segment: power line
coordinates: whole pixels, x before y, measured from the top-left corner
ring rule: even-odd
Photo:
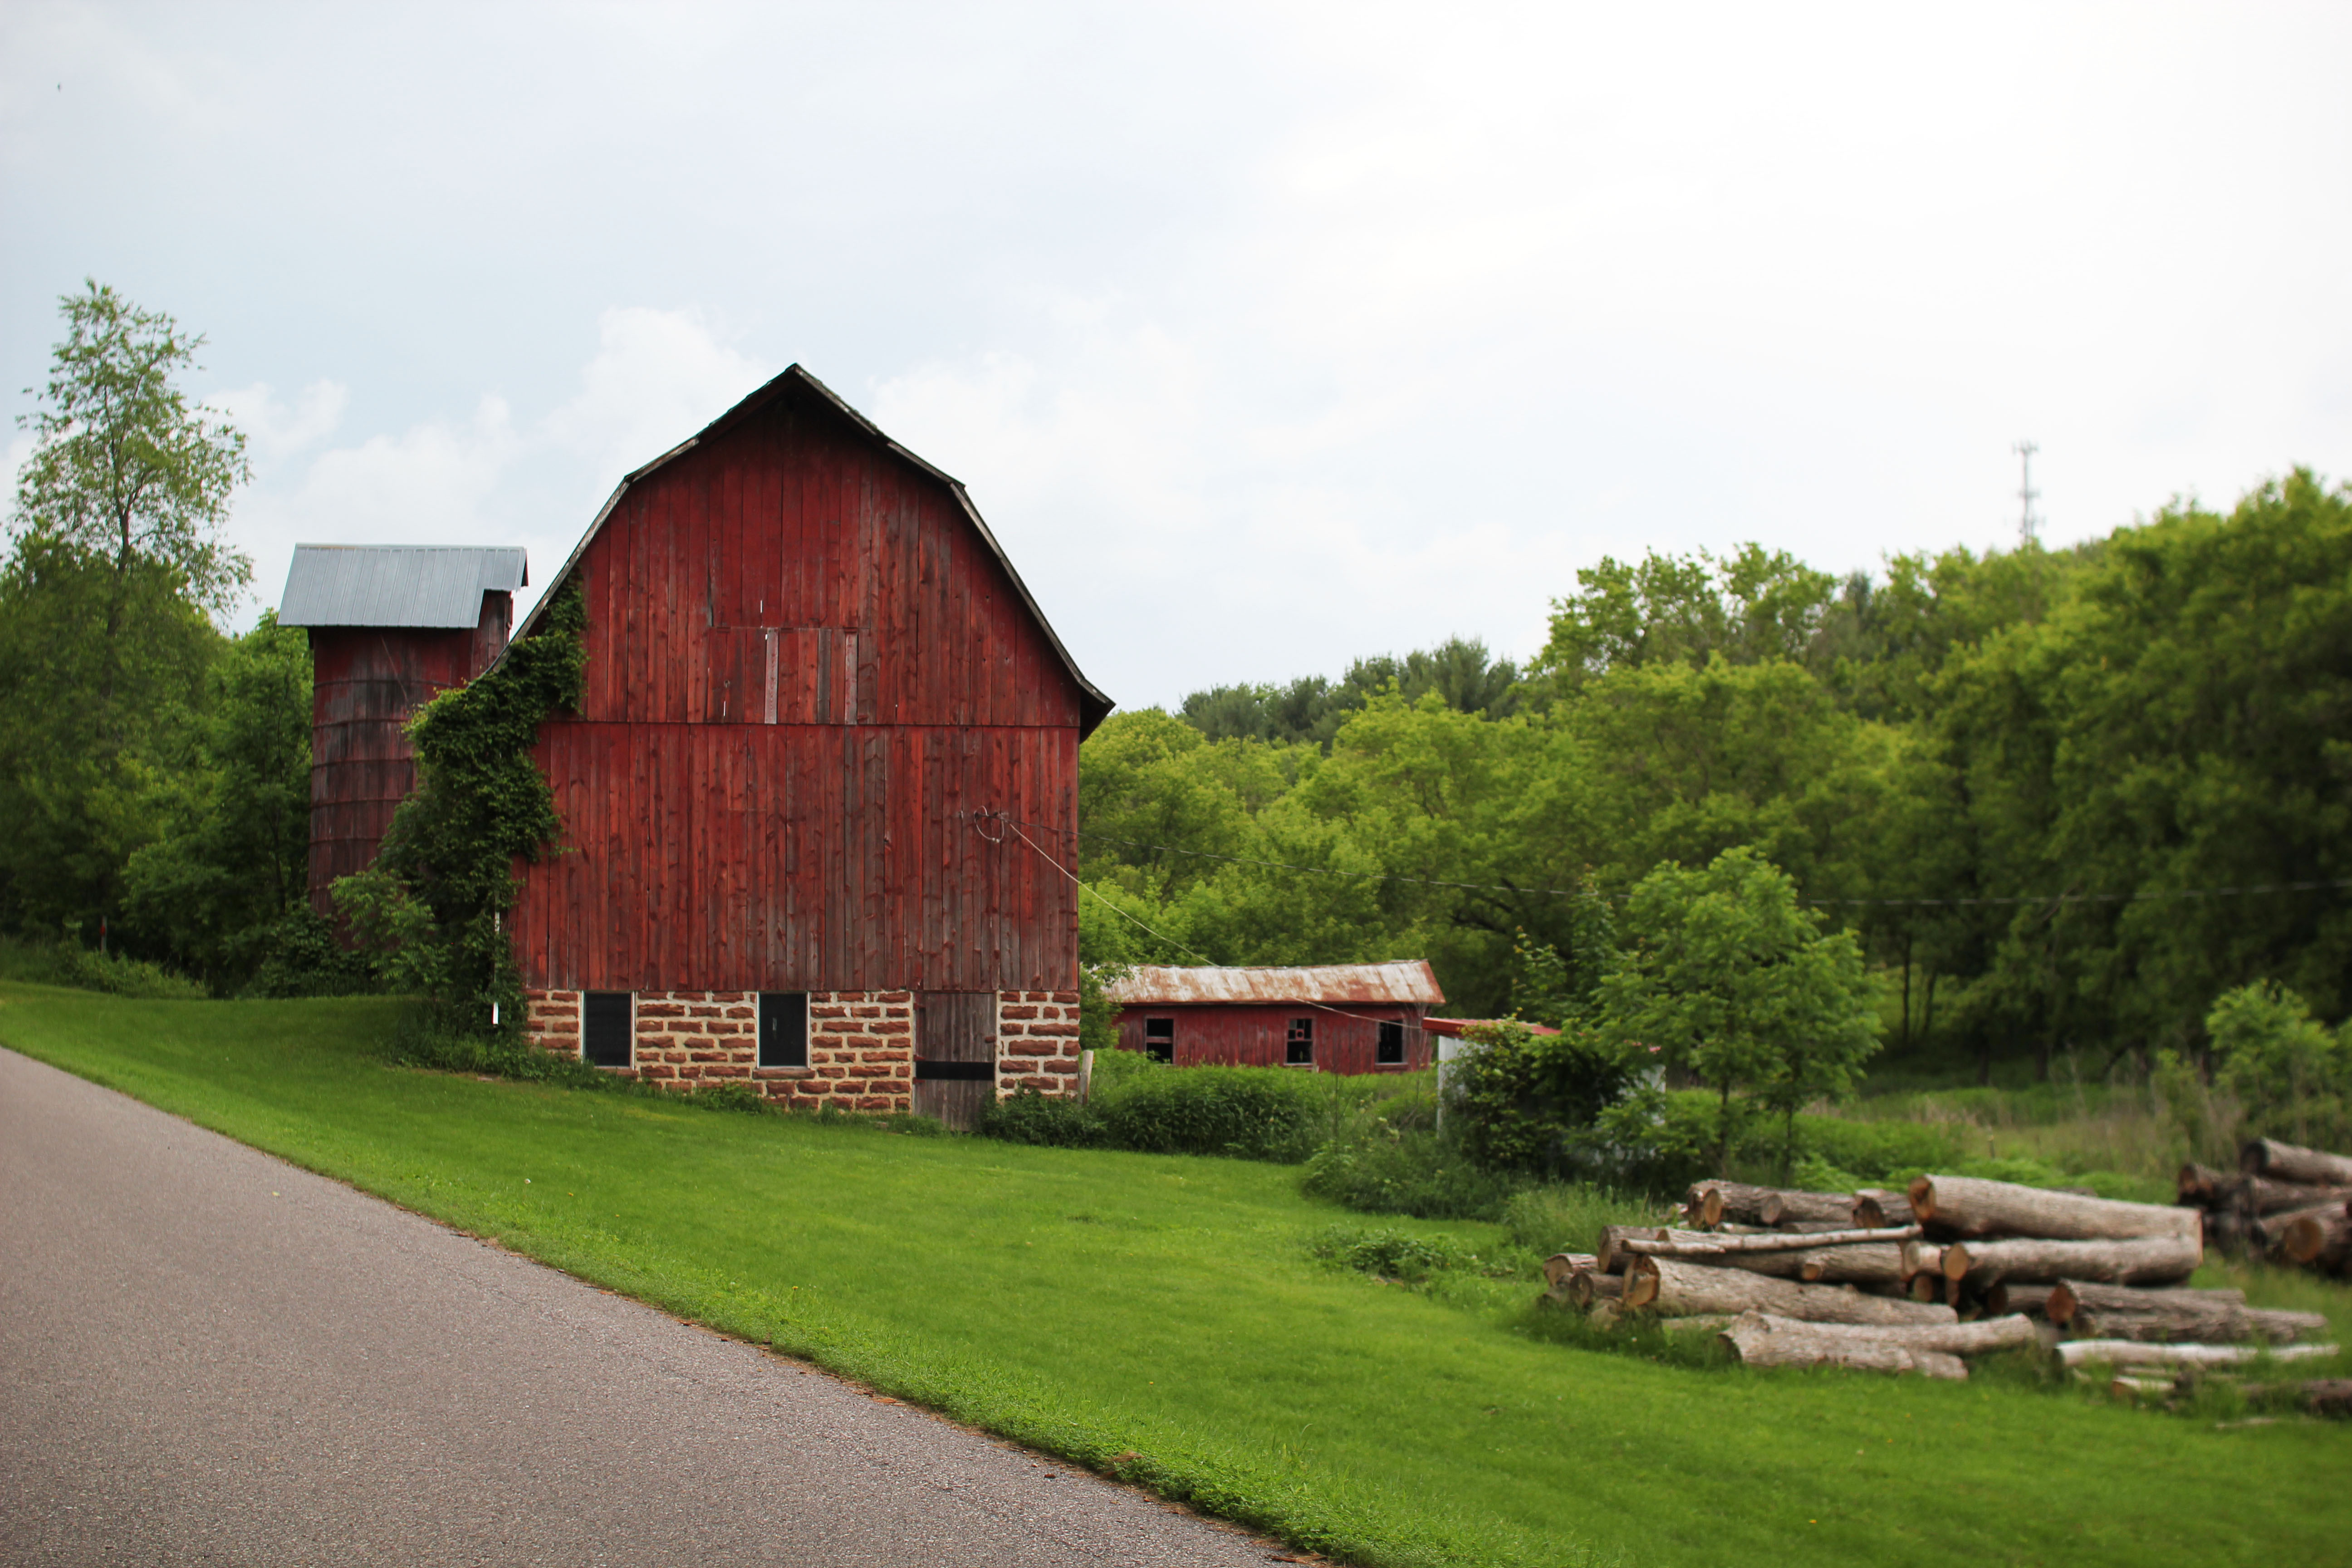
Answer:
[[[2012,906],[2070,903],[2156,901],[2167,900],[2249,896],[2352,888],[2352,879],[2194,889],[2091,893],[1939,898],[1808,898],[1799,900],[1810,906],[1942,907]],[[1595,897],[1621,903],[1630,895],[1580,889],[1448,880],[1385,873],[1362,872],[1225,855],[1096,833],[1055,828],[1049,825],[1014,821],[1005,813],[980,811],[963,815],[998,821],[1013,828],[1028,827],[1137,848],[1293,872],[1466,890],[1503,892],[1532,896]]]

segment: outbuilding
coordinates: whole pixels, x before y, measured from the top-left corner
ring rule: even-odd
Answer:
[[[1430,1036],[1424,1025],[1429,1009],[1444,1002],[1432,970],[1424,960],[1363,964],[1272,967],[1136,966],[1106,988],[1118,1006],[1119,1046],[1177,1065],[1280,1066],[1345,1074],[1419,1070],[1431,1065]]]
[[[503,651],[513,621],[513,594],[529,582],[526,552],[520,547],[297,544],[278,619],[280,626],[307,627],[313,661],[311,826],[307,890],[312,909],[332,919],[331,883],[365,868],[373,858],[394,810],[415,784],[415,763],[405,728],[418,708],[441,691],[470,682]]]
[[[896,443],[796,365],[620,483],[516,637],[529,637],[548,605],[576,589],[585,608],[586,685],[579,710],[543,722],[536,752],[566,831],[559,850],[527,867],[509,930],[529,994],[528,1031],[541,1046],[679,1088],[738,1082],[793,1105],[927,1112],[965,1125],[987,1098],[1020,1088],[1070,1093],[1077,1082],[1078,971],[1075,865],[1078,745],[1112,704],[1080,671],[960,483]]]

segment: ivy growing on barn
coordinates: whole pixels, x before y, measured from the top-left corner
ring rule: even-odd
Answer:
[[[334,883],[336,903],[394,987],[425,996],[443,1027],[468,1033],[488,1029],[495,1012],[498,1033],[518,1034],[523,1011],[522,980],[503,925],[521,889],[514,864],[538,859],[562,830],[551,788],[531,756],[541,722],[552,712],[577,710],[585,663],[583,601],[575,584],[551,604],[537,633],[510,645],[491,670],[426,702],[408,727],[417,763],[417,786],[398,808],[370,868]]]

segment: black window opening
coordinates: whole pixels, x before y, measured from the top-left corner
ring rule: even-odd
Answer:
[[[1312,1065],[1314,1061],[1313,1046],[1313,1018],[1302,1017],[1290,1020],[1286,1039],[1286,1065]]]
[[[803,993],[762,993],[758,996],[758,1066],[761,1068],[805,1068],[809,1065],[807,995]]]
[[[592,992],[583,993],[582,1014],[583,1057],[590,1065],[607,1068],[627,1068],[633,1065],[633,994],[625,992]]]
[[[1401,1021],[1382,1021],[1378,1024],[1375,1065],[1400,1066],[1405,1062],[1405,1026]]]
[[[1144,1022],[1144,1042],[1146,1054],[1157,1061],[1172,1064],[1174,1050],[1174,1019],[1171,1017],[1147,1017]]]

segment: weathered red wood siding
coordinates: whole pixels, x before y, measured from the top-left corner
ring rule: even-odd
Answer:
[[[1080,691],[947,485],[891,452],[815,397],[786,391],[632,485],[581,559],[589,658],[582,714],[545,723],[538,753],[566,826],[565,850],[529,868],[513,925],[526,984],[554,989],[1066,991],[1077,985],[1075,888],[1020,839],[969,815],[1003,810],[1065,863],[1075,827]]]
[[[441,690],[465,684],[485,668],[503,647],[512,614],[509,594],[485,593],[480,622],[472,630],[389,627],[311,627],[314,679],[310,844],[308,885],[310,904],[322,917],[333,915],[331,886],[334,879],[363,870],[372,859],[397,805],[413,786],[416,768],[404,728],[419,706]]]
[[[1351,1003],[1340,1013],[1300,1004],[1268,1004],[1242,1006],[1142,1005],[1123,1008],[1118,1020],[1118,1041],[1122,1049],[1146,1050],[1145,1018],[1169,1018],[1174,1021],[1174,1066],[1285,1066],[1288,1026],[1293,1018],[1312,1017],[1316,1070],[1346,1074],[1417,1070],[1432,1065],[1430,1036],[1420,1026],[1426,1009],[1417,1005]],[[1405,1063],[1383,1066],[1376,1062],[1378,1020],[1395,1020],[1405,1024]]]

